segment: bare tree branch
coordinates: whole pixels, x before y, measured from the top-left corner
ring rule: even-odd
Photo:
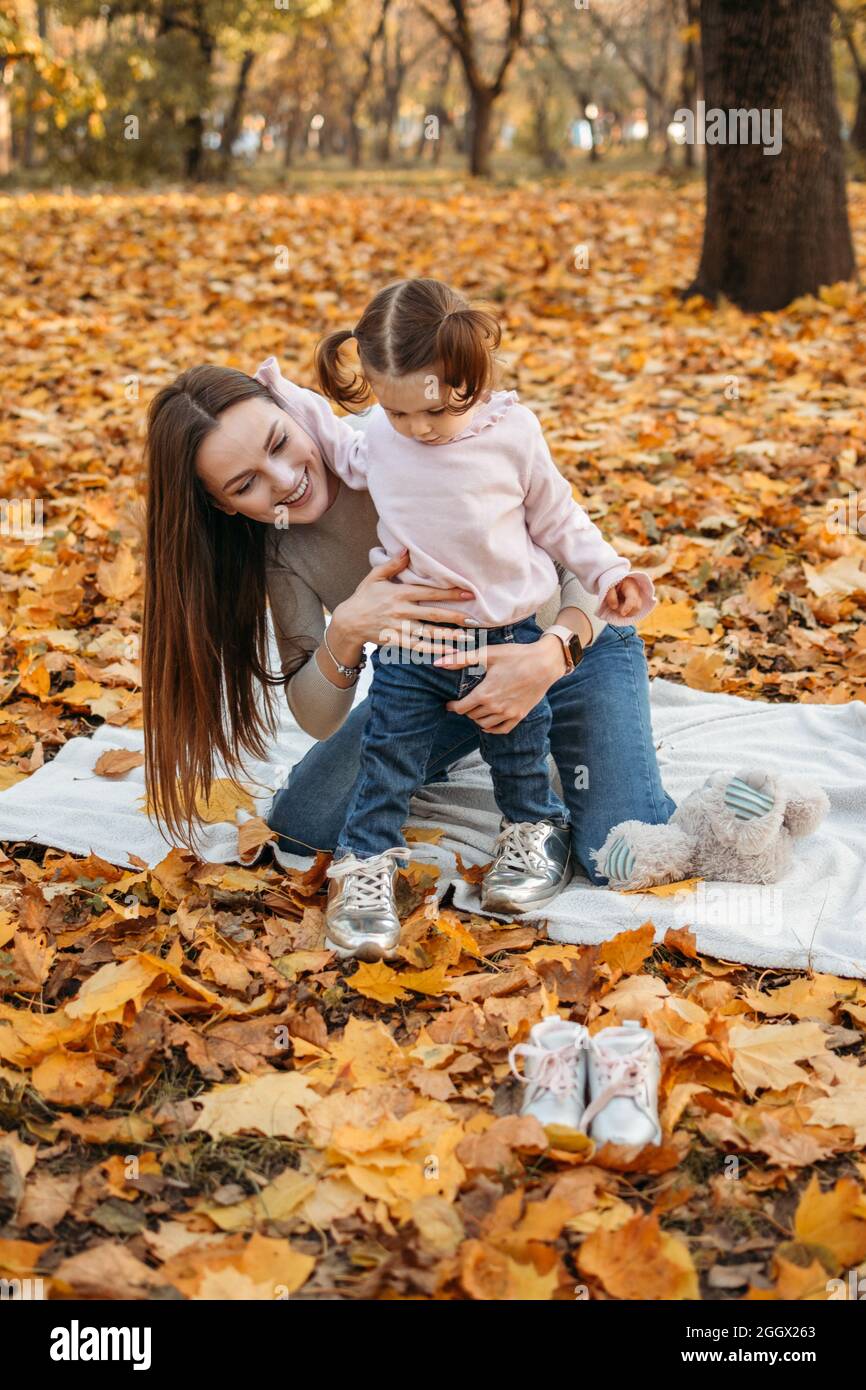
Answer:
[[[665,106],[666,99],[643,65],[633,55],[604,20],[592,8],[586,11],[591,21],[604,39],[615,47],[624,63],[652,98],[662,106]]]

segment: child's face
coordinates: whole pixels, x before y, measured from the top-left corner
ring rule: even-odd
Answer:
[[[453,392],[434,371],[414,373],[399,377],[381,376],[367,370],[365,374],[376,399],[385,411],[392,426],[399,434],[425,444],[443,444],[463,432],[473,413],[473,409],[459,414],[451,412],[448,408]]]

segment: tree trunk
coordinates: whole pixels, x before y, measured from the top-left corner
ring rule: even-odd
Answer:
[[[9,88],[3,80],[5,69],[5,63],[0,60],[0,178],[5,178],[11,173],[12,165],[12,143],[11,106],[8,95]]]
[[[697,70],[698,47],[694,37],[690,33],[684,44],[682,59],[682,73],[681,96],[682,107],[689,110],[695,110],[698,89]],[[685,0],[686,27],[690,30],[699,22],[699,0]],[[690,169],[694,167],[696,160],[695,144],[688,142],[683,145],[684,167]]]
[[[363,160],[363,149],[360,129],[357,123],[353,106],[347,113],[349,144],[349,162],[353,169],[360,168]]]
[[[203,171],[203,142],[204,122],[200,113],[195,113],[187,118],[185,122],[186,138],[184,156],[184,176],[191,181],[200,181]]]
[[[393,135],[398,114],[400,91],[399,87],[389,89],[385,94],[381,127],[381,136],[379,146],[379,159],[381,164],[386,165],[391,163]]]
[[[299,106],[295,106],[291,111],[286,122],[283,156],[283,166],[286,170],[292,167],[295,147],[300,132],[302,121],[302,114]]]
[[[478,88],[471,91],[470,98],[470,172],[473,176],[488,177],[490,172],[490,161],[492,141],[492,128],[493,96],[487,88]]]
[[[232,147],[239,133],[249,76],[256,54],[251,50],[246,50],[243,55],[239,67],[230,109],[225,123],[221,145],[221,175],[227,177],[232,159]]]
[[[202,109],[206,102],[205,94],[208,88],[215,51],[215,40],[201,21],[194,31],[201,67],[196,75],[201,89],[201,96],[197,110],[190,114],[184,122],[185,140],[183,155],[184,176],[191,181],[200,181],[204,175],[204,150],[203,146],[204,124]],[[163,14],[160,24],[160,33],[168,33],[175,26],[171,14]]]
[[[38,86],[38,80],[32,65],[28,65],[26,80],[26,110],[23,143],[22,162],[25,168],[32,169],[36,162],[36,109],[35,102]],[[43,42],[47,37],[47,6],[44,0],[37,0],[37,32]]]
[[[559,170],[562,166],[562,157],[560,152],[554,145],[551,138],[547,95],[547,88],[532,91],[531,98],[533,117],[535,151],[541,161],[543,168],[548,171]]]
[[[829,0],[701,0],[701,36],[708,135],[712,111],[719,110],[726,121],[726,135],[732,138],[729,110],[756,109],[763,112],[768,128],[757,143],[706,143],[707,206],[702,253],[697,277],[685,294],[700,293],[713,300],[721,293],[748,312],[780,309],[799,296],[853,276],[855,265],[847,211],[844,166],[832,71]],[[781,121],[781,147],[777,154],[763,152],[778,138]]]
[[[866,154],[866,68],[862,71],[858,71],[858,96],[855,120],[849,137],[851,146],[862,154]]]

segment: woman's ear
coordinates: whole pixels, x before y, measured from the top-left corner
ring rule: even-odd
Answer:
[[[221,511],[230,516],[237,514],[237,509],[229,505],[222,502],[209,493],[206,493],[209,505]]]

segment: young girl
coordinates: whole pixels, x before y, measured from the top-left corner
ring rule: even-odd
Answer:
[[[401,831],[448,701],[463,696],[484,676],[484,649],[505,642],[532,643],[542,635],[534,613],[556,584],[556,559],[601,599],[599,618],[616,623],[644,617],[654,605],[653,582],[616,554],[572,496],[571,487],[553,464],[536,417],[510,392],[493,390],[494,356],[501,334],[495,319],[437,280],[417,279],[392,284],[376,294],[353,331],[331,333],[319,346],[316,364],[324,393],[343,406],[360,406],[374,393],[381,407],[365,433],[336,418],[323,399],[283,379],[271,358],[256,375],[291,404],[342,480],[351,488],[368,489],[378,514],[380,547],[370,552],[373,566],[408,552],[409,564],[399,575],[400,582],[459,589],[474,596],[456,604],[478,631],[479,666],[452,672],[440,656],[412,648],[411,633],[381,633],[382,645],[374,651],[371,708],[363,739],[360,774],[332,860],[327,915],[327,944],[339,952],[375,959],[396,954],[400,927],[393,896],[398,860],[409,856]],[[571,851],[567,810],[551,790],[547,769],[550,707],[544,698],[510,733],[480,736],[502,822],[481,896],[485,910],[524,911],[549,901],[567,881]],[[345,368],[340,349],[351,337],[356,340],[361,375]]]

